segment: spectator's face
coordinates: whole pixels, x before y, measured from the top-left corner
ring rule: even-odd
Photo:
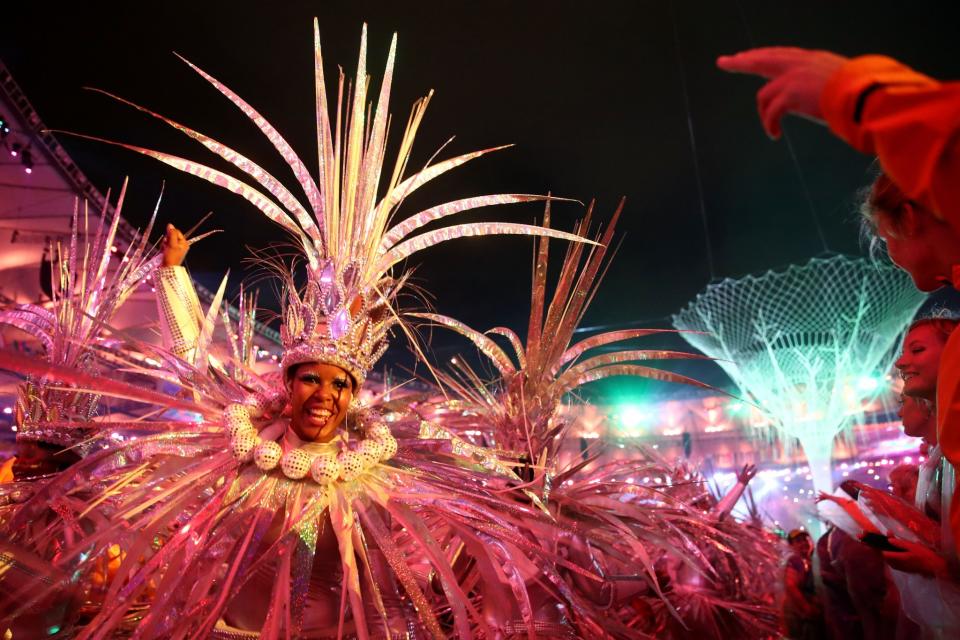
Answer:
[[[935,250],[941,243],[934,229],[935,225],[931,215],[913,207],[909,212],[905,213],[902,220],[895,225],[889,215],[881,212],[877,216],[877,232],[885,242],[890,260],[909,273],[918,289],[927,292],[943,287],[949,265],[944,265],[939,252]]]
[[[305,441],[327,442],[333,438],[346,417],[353,394],[353,383],[349,374],[337,366],[321,363],[306,363],[297,366],[290,381],[291,426],[298,437]]]
[[[807,536],[800,536],[790,543],[791,549],[804,557],[808,557],[812,554],[813,546],[811,539]]]
[[[936,442],[936,428],[934,415],[931,409],[921,401],[914,397],[908,396],[903,396],[899,412],[905,435],[912,437],[923,438],[927,441]]]
[[[903,394],[932,401],[935,397],[940,359],[944,344],[941,333],[932,325],[920,325],[909,331],[904,342],[902,354],[895,363],[904,382]]]

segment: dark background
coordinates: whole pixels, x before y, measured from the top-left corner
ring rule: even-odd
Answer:
[[[715,56],[755,46],[785,44],[830,49],[846,54],[887,53],[937,78],[960,78],[956,22],[945,13],[948,3],[637,0],[633,2],[295,2],[19,3],[3,8],[0,54],[48,126],[164,150],[223,167],[215,157],[165,125],[81,87],[92,86],[115,92],[229,144],[293,185],[279,157],[240,112],[171,53],[176,51],[225,83],[263,113],[313,168],[315,164],[312,65],[312,16],[319,18],[328,83],[338,63],[353,77],[362,21],[369,22],[368,70],[378,88],[392,31],[400,34],[391,110],[397,139],[414,99],[436,88],[409,166],[421,166],[450,136],[457,136],[440,158],[509,142],[518,146],[469,164],[428,185],[401,209],[402,217],[441,201],[483,193],[548,191],[585,201],[597,197],[599,218],[607,219],[622,194],[629,200],[619,228],[624,242],[585,321],[585,326],[668,326],[669,318],[713,278],[733,277],[803,261],[825,250],[863,254],[856,213],[856,192],[873,177],[871,159],[854,152],[817,125],[792,118],[786,125],[788,141],[767,140],[754,111],[758,79],[727,75],[715,69]],[[137,227],[145,223],[163,181],[167,184],[160,217],[186,229],[212,209],[208,227],[227,231],[196,246],[187,261],[195,277],[213,289],[228,267],[236,295],[247,246],[262,247],[286,238],[247,203],[208,184],[121,149],[60,136],[69,153],[100,189],[118,188],[126,174],[133,183],[124,216]],[[414,257],[417,278],[435,295],[435,308],[480,329],[504,325],[526,333],[532,242],[527,238],[452,241]],[[541,206],[481,210],[467,219],[536,220]],[[438,359],[471,348],[450,334],[435,333],[433,343]],[[721,385],[726,380],[715,366],[686,364],[677,369]],[[555,227],[568,229],[583,210],[574,204],[554,207]],[[405,348],[398,343],[385,362],[403,363]],[[668,339],[643,342],[648,346],[678,346]],[[672,393],[674,388],[656,384],[654,391]]]

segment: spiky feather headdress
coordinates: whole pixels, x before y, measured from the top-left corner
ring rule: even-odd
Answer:
[[[393,267],[413,254],[443,241],[464,237],[499,234],[539,235],[588,242],[577,236],[526,224],[485,222],[450,225],[412,236],[428,223],[472,209],[492,205],[547,199],[547,196],[516,194],[485,195],[448,202],[423,210],[390,227],[391,220],[404,199],[427,182],[475,158],[505,147],[496,147],[449,158],[404,178],[413,142],[432,93],[414,103],[383,198],[377,199],[383,172],[389,119],[387,107],[392,82],[396,43],[394,34],[375,109],[366,102],[370,82],[366,72],[366,24],[363,28],[356,85],[345,87],[344,73],[340,74],[336,105],[336,121],[331,121],[317,25],[314,21],[317,144],[319,171],[317,181],[286,141],[255,109],[217,80],[190,63],[186,62],[248,116],[284,158],[306,196],[306,205],[256,163],[223,144],[185,126],[122,99],[116,98],[159,118],[194,139],[254,179],[265,192],[209,166],[161,152],[125,144],[120,146],[148,155],[178,169],[197,176],[240,195],[297,238],[308,267],[307,285],[298,291],[292,276],[284,277],[282,342],[285,350],[283,367],[307,361],[329,362],[348,370],[359,383],[386,348],[386,339],[391,328],[402,323],[394,302],[405,278],[393,276]]]

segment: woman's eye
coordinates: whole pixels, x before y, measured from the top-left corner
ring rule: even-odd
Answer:
[[[302,382],[310,384],[318,384],[319,380],[316,376],[310,375],[306,375],[300,378]]]

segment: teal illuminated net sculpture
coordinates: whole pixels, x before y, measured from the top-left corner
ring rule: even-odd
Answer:
[[[832,491],[831,459],[835,437],[862,417],[862,404],[875,398],[881,389],[875,384],[864,384],[889,370],[895,355],[894,344],[925,298],[915,289],[908,275],[888,263],[880,263],[864,258],[837,255],[809,260],[806,264],[711,284],[672,319],[678,329],[702,332],[682,334],[689,343],[717,360],[743,393],[766,413],[772,426],[783,436],[786,444],[798,439],[807,457],[816,490]]]

